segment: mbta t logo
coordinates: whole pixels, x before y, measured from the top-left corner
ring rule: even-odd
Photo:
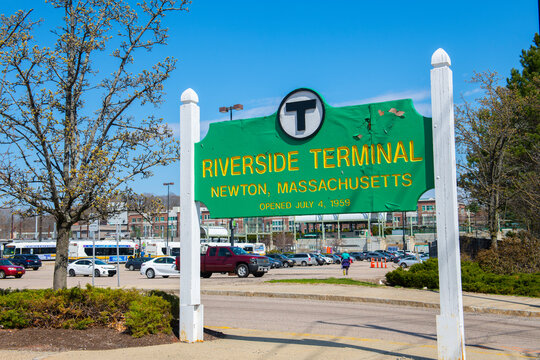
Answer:
[[[318,94],[310,89],[301,88],[293,91],[286,96],[282,101],[278,110],[278,122],[282,130],[289,136],[296,139],[304,139],[315,135],[321,127],[324,119],[325,113],[324,103]]]

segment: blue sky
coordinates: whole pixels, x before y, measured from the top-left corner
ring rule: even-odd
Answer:
[[[162,118],[178,133],[180,95],[186,88],[193,88],[199,95],[201,111],[201,137],[205,134],[210,122],[228,120],[228,114],[219,114],[219,107],[242,103],[245,110],[233,113],[235,119],[267,115],[275,112],[282,98],[296,87],[308,87],[318,91],[329,105],[340,106],[412,97],[418,112],[430,117],[430,61],[432,53],[439,48],[445,49],[452,59],[455,101],[459,104],[461,95],[473,100],[477,90],[466,82],[475,71],[492,70],[507,78],[512,67],[519,68],[520,50],[530,47],[534,33],[538,31],[538,16],[537,1],[460,1],[444,2],[422,1],[285,1],[281,0],[265,1],[200,1],[194,0],[189,12],[177,13],[166,19],[165,23],[170,29],[169,45],[143,59],[149,63],[156,56],[173,56],[178,59],[177,70],[165,85],[166,95],[164,105],[151,111]],[[155,177],[133,183],[134,191],[166,194],[165,182],[174,182],[170,192],[179,194],[179,164],[155,170]],[[22,7],[35,9],[32,16],[51,20],[54,10],[40,0],[28,0],[21,2],[0,2],[0,13],[9,14]]]

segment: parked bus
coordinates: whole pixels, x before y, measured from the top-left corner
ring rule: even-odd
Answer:
[[[95,257],[108,262],[117,262],[117,242],[113,240],[102,240],[95,242]],[[69,260],[76,260],[82,258],[93,257],[93,242],[89,240],[76,240],[69,243],[69,252],[68,254]],[[130,256],[135,256],[136,242],[129,240],[120,240],[118,244],[118,262],[126,262]]]
[[[34,254],[38,256],[41,260],[54,260],[56,255],[56,241],[41,241],[43,242],[35,241],[15,241],[4,245],[3,256],[6,257],[13,255],[20,254]]]
[[[147,241],[145,248],[145,254],[154,257],[167,255],[167,242],[163,240],[159,240],[155,241]],[[180,242],[169,241],[168,243],[170,251],[171,256],[180,256]]]

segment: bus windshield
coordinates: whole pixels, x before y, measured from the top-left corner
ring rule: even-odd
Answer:
[[[4,252],[3,252],[5,256],[15,255],[15,247],[13,246],[5,246],[4,248]]]

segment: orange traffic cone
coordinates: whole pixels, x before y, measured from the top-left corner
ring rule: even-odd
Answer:
[[[384,260],[384,268],[387,268],[387,262],[385,257]]]
[[[379,259],[376,259],[376,268],[379,268]]]
[[[375,259],[371,258],[371,268],[375,268],[375,265],[374,260]]]

